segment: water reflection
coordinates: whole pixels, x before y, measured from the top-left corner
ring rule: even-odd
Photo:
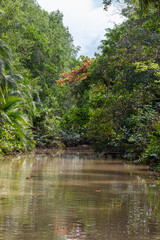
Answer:
[[[30,154],[11,158],[7,160],[0,162],[0,239],[6,240],[10,240],[14,239],[19,240],[37,239],[44,240],[74,239],[79,240],[83,239],[88,240],[124,240],[125,238],[129,240],[140,240],[159,239],[160,221],[160,186],[158,182],[152,174],[148,172],[146,167],[130,165],[120,160],[111,160],[96,159],[90,151],[83,151],[76,152],[69,151],[65,152],[54,152],[47,154]]]

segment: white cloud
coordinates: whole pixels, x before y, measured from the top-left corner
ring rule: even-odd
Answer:
[[[116,8],[114,6],[110,6],[107,12],[103,10],[103,6],[98,8],[94,8],[93,0],[36,0],[42,8],[50,12],[59,9],[63,13],[64,17],[64,25],[68,27],[70,32],[73,37],[75,45],[79,45],[81,48],[80,54],[85,55],[92,57],[96,51],[97,47],[100,43],[100,40],[102,40],[105,33],[105,28],[112,28],[114,25],[114,23],[121,23],[122,19],[118,13]]]

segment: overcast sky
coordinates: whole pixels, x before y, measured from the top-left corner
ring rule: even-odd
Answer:
[[[107,12],[103,10],[102,0],[37,0],[37,1],[41,7],[49,12],[54,11],[58,9],[62,12],[64,16],[63,18],[64,26],[68,27],[71,34],[74,40],[75,46],[80,46],[81,48],[79,55],[82,55],[86,56],[93,57],[95,52],[97,52],[97,48],[100,44],[100,42],[104,37],[106,27],[107,28],[112,28],[115,22],[117,24],[122,22],[122,19],[118,13],[118,10],[114,6],[110,6]]]

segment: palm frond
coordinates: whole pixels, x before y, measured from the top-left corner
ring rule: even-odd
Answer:
[[[8,111],[12,109],[12,110],[16,108],[17,107],[21,106],[21,105],[23,101],[23,99],[15,96],[8,96],[7,100],[6,98],[6,103],[2,104],[2,110],[4,111]]]
[[[12,121],[8,115],[9,114],[4,113],[6,112],[1,112],[1,117],[3,122],[10,122],[8,123],[12,124]]]
[[[11,69],[10,58],[10,53],[8,49],[4,43],[0,40],[0,59],[1,61],[0,65],[2,65],[2,63],[5,70],[9,70]]]

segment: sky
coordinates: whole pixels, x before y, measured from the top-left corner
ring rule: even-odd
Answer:
[[[97,48],[100,44],[100,40],[104,39],[105,29],[113,27],[115,23],[118,24],[122,22],[123,18],[119,14],[118,9],[112,5],[109,7],[107,12],[103,9],[102,0],[37,0],[38,4],[44,9],[49,12],[60,10],[63,14],[63,20],[64,26],[69,28],[69,32],[70,32],[74,40],[74,45],[82,47],[78,54],[79,56],[82,55],[90,57],[94,57],[94,53],[97,52]]]

